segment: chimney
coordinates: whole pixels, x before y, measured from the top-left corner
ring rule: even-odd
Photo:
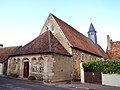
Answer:
[[[107,35],[107,50],[110,50],[111,42],[109,35]]]
[[[4,47],[3,46],[3,44],[0,44],[0,48]]]

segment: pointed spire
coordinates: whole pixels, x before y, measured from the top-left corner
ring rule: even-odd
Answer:
[[[97,37],[96,33],[97,33],[92,23],[91,22],[88,33],[88,37],[97,45]]]
[[[93,32],[97,33],[96,32],[96,31],[92,23],[91,22],[88,33]]]

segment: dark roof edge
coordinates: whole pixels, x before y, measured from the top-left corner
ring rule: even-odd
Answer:
[[[75,28],[66,22],[56,16],[52,14],[52,16],[60,20],[69,26],[77,32],[82,35],[86,37],[87,39],[88,37],[84,35],[84,34],[80,32]],[[57,22],[56,19],[55,21]]]
[[[73,55],[62,54],[54,52],[42,52],[40,53],[32,53],[24,54],[12,55],[10,57],[18,56],[27,55],[31,55],[35,54],[33,55],[38,54],[44,54],[48,53],[46,54],[52,53],[59,54],[65,56],[71,57]]]

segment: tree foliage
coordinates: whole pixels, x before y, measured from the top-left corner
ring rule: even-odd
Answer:
[[[103,72],[105,74],[120,74],[120,60],[90,60],[92,61],[83,62],[83,65],[84,71],[89,72]]]

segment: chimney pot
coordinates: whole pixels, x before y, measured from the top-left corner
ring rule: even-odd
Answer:
[[[111,42],[109,35],[107,35],[107,50],[110,50]]]

